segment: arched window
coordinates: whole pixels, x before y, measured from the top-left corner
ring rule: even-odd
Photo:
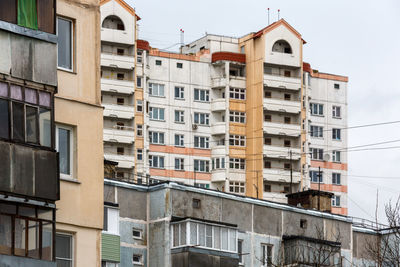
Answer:
[[[279,40],[275,42],[272,48],[272,51],[275,52],[290,54],[292,54],[292,50],[291,47],[287,41],[283,40]]]
[[[120,18],[114,15],[109,15],[111,16],[106,17],[103,22],[102,25],[103,28],[106,28],[120,30],[125,30],[124,24]]]

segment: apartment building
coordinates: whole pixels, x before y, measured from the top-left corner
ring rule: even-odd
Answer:
[[[40,11],[32,10],[26,1],[19,1],[18,7],[14,1],[0,1],[0,8],[0,194],[0,262],[2,266],[56,266],[55,257],[56,220],[58,216],[56,201],[60,199],[60,187],[57,148],[55,135],[54,116],[55,111],[54,96],[57,92],[57,41],[55,23],[55,1],[38,2],[34,3]]]
[[[386,235],[373,224],[366,221],[358,221],[353,218],[314,210],[301,208],[285,204],[235,195],[173,182],[164,182],[147,186],[115,180],[105,179],[104,184],[105,213],[108,217],[103,227],[105,232],[119,237],[121,241],[108,247],[108,255],[115,255],[113,266],[171,266],[186,267],[209,266],[218,267],[251,266],[257,267],[270,266],[375,266],[375,260],[368,252],[368,245],[380,242],[379,235]]]
[[[101,266],[101,233],[103,226],[103,144],[103,108],[101,104],[100,79],[100,9],[98,0],[85,0],[79,1],[57,0],[58,70],[57,68],[58,91],[55,97],[55,139],[60,161],[60,199],[57,203],[57,233],[55,238],[57,247],[56,254],[57,266]]]
[[[134,111],[134,118],[124,123],[119,119],[119,126],[115,123],[117,115],[112,118],[105,112],[104,122],[112,121],[110,127],[124,127],[128,125],[131,134],[129,148],[124,148],[115,137],[111,143],[105,130],[105,145],[114,146],[114,151],[129,152],[130,160],[134,157],[129,169],[125,168],[125,163],[106,154],[106,158],[118,162],[119,177],[140,183],[151,183],[160,180],[171,180],[201,187],[281,202],[287,202],[286,194],[315,188],[314,178],[318,162],[310,159],[313,142],[318,140],[310,135],[310,120],[315,119],[309,105],[317,101],[346,103],[347,77],[334,75],[326,76],[312,71],[310,78],[316,85],[310,86],[304,79],[309,72],[305,72],[302,53],[305,42],[297,31],[282,19],[259,31],[237,38],[209,34],[181,47],[179,54],[152,48],[146,40],[136,40],[137,57],[134,61],[133,101],[128,101]],[[335,191],[336,213],[347,214],[345,196],[347,189],[342,183],[339,187],[331,185],[325,179],[322,190]],[[326,151],[339,150],[347,145],[344,131],[340,136],[341,142],[328,142],[323,145]],[[342,120],[324,122],[326,132],[335,126],[335,135],[340,127],[345,127],[347,122],[343,113]],[[103,106],[110,101],[109,94],[116,95],[117,86],[103,84]],[[333,81],[338,80],[342,87],[340,92],[332,93],[328,87],[316,79]],[[130,20],[124,17],[128,13],[119,7],[113,15],[124,25],[136,17],[131,13]],[[335,158],[323,158],[325,174],[337,156],[336,151]],[[342,151],[340,168],[348,168]],[[103,71],[103,80],[112,73]],[[107,15],[102,15],[104,21]],[[345,180],[343,173],[341,181]]]

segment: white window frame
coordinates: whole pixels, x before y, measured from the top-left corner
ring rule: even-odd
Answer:
[[[143,100],[138,100],[140,99],[136,100],[136,112],[144,113],[143,112]],[[139,110],[139,107],[141,107],[141,110]]]
[[[341,161],[341,152],[339,151],[334,150],[336,151],[332,151],[332,161],[335,162],[340,163]]]
[[[205,126],[209,126],[210,120],[209,119],[210,115],[211,114],[207,113],[194,112],[194,120],[193,118],[194,124]],[[200,123],[203,121],[205,123]]]
[[[321,172],[321,176],[322,177],[317,177],[319,176],[319,171],[315,170],[310,170],[309,173],[309,177],[311,182],[314,183],[323,183],[324,179],[324,176],[322,170]],[[318,179],[318,178],[319,178],[319,182]]]
[[[226,168],[226,164],[225,159],[224,157],[213,157],[212,160],[212,170],[226,169],[224,168]]]
[[[232,146],[245,147],[246,145],[246,136],[242,135],[229,135],[229,145]]]
[[[245,159],[241,158],[229,158],[229,167],[230,169],[239,170],[245,170],[246,168],[246,163]]]
[[[115,235],[119,235],[119,209],[115,207],[105,206],[105,208],[107,211],[107,228],[105,231],[103,228],[103,232]],[[110,215],[110,210],[112,214],[112,212],[114,212],[114,216],[116,215],[116,217],[111,216]],[[110,225],[114,226],[112,227],[111,228],[113,229],[110,229]],[[114,222],[111,220],[115,219],[115,221]]]
[[[337,128],[333,128],[332,131],[332,140],[339,141],[343,140],[341,138],[341,129]]]
[[[233,111],[229,111],[229,120],[230,122],[239,123],[246,123],[246,114],[245,112]]]
[[[341,207],[341,197],[337,195],[334,195],[332,198],[332,206],[335,207]],[[338,203],[339,201],[339,205]]]
[[[143,230],[136,228],[132,228],[132,235],[133,239],[142,240],[143,240]],[[133,231],[135,231],[139,232],[139,237],[137,237],[133,235]]]
[[[194,91],[194,101],[197,102],[210,102],[210,90],[206,89],[201,89],[195,88]],[[201,92],[204,92],[204,99],[201,99]],[[196,99],[196,91],[198,91],[198,99]]]
[[[310,125],[310,136],[312,137],[319,138],[323,138],[323,127],[321,126],[314,125]]]
[[[142,265],[143,263],[143,255],[137,254],[133,254],[132,257],[132,261],[133,265]],[[140,259],[140,261],[135,261],[133,260],[133,256],[138,256]]]
[[[337,173],[333,172],[332,175],[332,184],[335,185],[341,185],[341,173]],[[339,183],[338,181],[339,179]]]
[[[149,116],[151,120],[158,121],[165,121],[165,110],[164,108],[156,107],[149,107]],[[158,117],[156,118],[152,117],[154,116],[154,110],[156,109],[158,110],[157,115],[158,113]],[[161,120],[160,115],[160,111],[163,110],[163,117]]]
[[[70,22],[71,24],[71,64],[71,69],[66,68],[58,66],[58,53],[57,56],[57,69],[58,69],[70,72],[74,72],[74,53],[75,53],[74,49],[74,45],[75,35],[74,37],[75,31],[75,27],[74,20],[61,16],[57,16],[56,19],[56,25],[57,37],[58,35],[58,19],[62,19]]]
[[[311,115],[316,116],[324,116],[324,105],[319,103],[310,103],[310,111]],[[322,107],[322,114],[320,114],[320,107]],[[318,112],[314,112],[316,107],[317,111]]]
[[[194,148],[203,149],[208,149],[210,148],[209,139],[210,139],[209,137],[201,136],[194,136]],[[204,147],[201,146],[201,145],[203,139]],[[197,142],[196,140],[197,138]]]
[[[184,87],[182,86],[175,86],[174,89],[174,98],[179,100],[183,100],[185,99],[184,96]],[[178,88],[178,95],[180,96],[176,96],[176,91]]]
[[[161,145],[165,145],[165,133],[163,132],[153,131],[149,131],[149,142],[150,144]],[[154,142],[154,135],[157,135],[157,142]],[[160,136],[164,137],[162,138],[162,143],[160,140]]]
[[[136,127],[136,135],[142,137],[143,135],[143,125],[141,124],[137,124]],[[139,130],[140,132],[142,134],[139,134]]]
[[[342,118],[341,113],[341,106],[332,106],[332,118],[340,119]],[[339,117],[338,115],[339,112]]]
[[[165,97],[165,86],[164,84],[156,83],[149,82],[148,90],[149,96],[158,97]],[[157,87],[157,94],[154,94],[155,90],[155,87]],[[162,94],[160,94],[160,88],[162,88]]]
[[[324,158],[324,150],[320,148],[310,148],[310,153],[311,157],[310,155],[311,160],[317,160],[322,161],[324,160],[323,156]],[[316,153],[317,157],[314,157],[314,151],[316,151]],[[320,156],[322,157],[319,157]]]
[[[174,137],[174,146],[180,147],[184,147],[184,135],[182,134],[175,134]],[[178,137],[179,141],[179,144],[176,144],[176,140],[177,136],[180,136]]]
[[[246,100],[246,89],[238,88],[234,88],[230,87],[229,90],[229,95],[230,99],[245,100]],[[240,97],[243,96],[243,98]]]
[[[177,123],[182,123],[186,122],[184,120],[184,111],[182,110],[175,110],[174,113],[174,122]],[[178,115],[178,120],[176,120],[177,118],[177,113]]]
[[[185,167],[184,169],[184,158],[180,158],[176,157],[174,160],[174,169],[178,171],[184,171]],[[178,166],[177,164],[178,162]]]
[[[70,146],[69,148],[70,152],[70,174],[61,173],[61,170],[60,173],[60,178],[63,178],[76,180],[76,178],[74,178],[74,164],[75,166],[74,157],[75,152],[74,149],[74,142],[75,144],[74,135],[74,128],[70,126],[60,125],[61,124],[56,124],[56,130],[55,143],[56,151],[59,151],[59,128],[70,131],[69,132]]]
[[[143,149],[137,149],[137,160],[139,161],[143,161]],[[141,155],[141,159],[139,159],[139,155]]]
[[[239,194],[245,194],[245,182],[231,181],[229,183],[229,192]],[[237,188],[237,192],[236,190]]]
[[[74,261],[74,257],[75,257],[74,253],[74,249],[75,243],[74,236],[71,234],[60,232],[56,232],[56,235],[62,236],[66,236],[70,238],[71,240],[71,249],[70,247],[71,255],[71,259],[65,258],[61,258],[56,256],[58,255],[55,255],[56,263],[57,261],[57,259],[63,260],[67,260],[71,262],[71,265],[72,267],[75,266]],[[53,252],[56,253],[56,251]]]
[[[261,244],[261,263],[263,267],[270,267],[272,266],[273,252],[273,245],[271,244]],[[271,249],[271,255],[268,255],[268,247],[272,248]],[[268,262],[268,258],[272,259],[271,260],[271,263]]]
[[[165,169],[165,158],[164,156],[154,155],[149,155],[149,164],[150,168],[163,169]],[[157,158],[158,166],[154,166],[154,158]],[[163,159],[162,161],[163,163],[161,168],[160,166],[160,161],[161,157]]]
[[[209,160],[194,159],[194,165],[193,163],[194,168],[194,172],[196,172],[209,173],[210,171],[210,164]],[[204,164],[204,169],[201,169],[201,162],[205,163]],[[197,167],[198,167],[196,171],[196,161],[197,163]]]

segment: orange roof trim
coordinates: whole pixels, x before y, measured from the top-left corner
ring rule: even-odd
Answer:
[[[246,63],[246,56],[245,54],[229,52],[216,52],[212,54],[212,60],[211,60],[213,63],[220,60],[233,61],[241,63]]]
[[[181,54],[169,52],[161,51],[159,49],[153,48],[150,47],[149,55],[154,56],[167,58],[183,60],[194,61],[200,62],[200,57],[205,54],[209,54],[211,52],[207,49],[203,50],[195,54]]]
[[[312,69],[310,64],[305,62],[303,62],[303,71],[308,72],[309,72],[311,77],[319,78],[322,79],[333,80],[337,81],[348,82],[348,77],[339,75],[324,73],[319,72],[316,70]]]
[[[264,28],[257,32],[253,34],[252,38],[257,38],[261,36],[266,33],[267,33],[280,26],[280,25],[284,25],[286,27],[294,34],[300,39],[304,42],[302,43],[305,44],[306,42],[305,40],[301,38],[301,34],[294,29],[290,24],[283,19],[280,19],[280,20],[273,23]]]
[[[134,9],[128,4],[125,1],[121,0],[113,0],[116,1],[118,3],[132,15],[136,16],[138,22],[141,18],[137,15],[136,14],[136,13]],[[100,3],[100,5],[103,5],[111,1],[112,0],[101,0]]]

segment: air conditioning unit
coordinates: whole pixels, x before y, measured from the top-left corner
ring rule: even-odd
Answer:
[[[197,130],[198,129],[198,125],[196,124],[192,124],[192,128],[193,130]]]

